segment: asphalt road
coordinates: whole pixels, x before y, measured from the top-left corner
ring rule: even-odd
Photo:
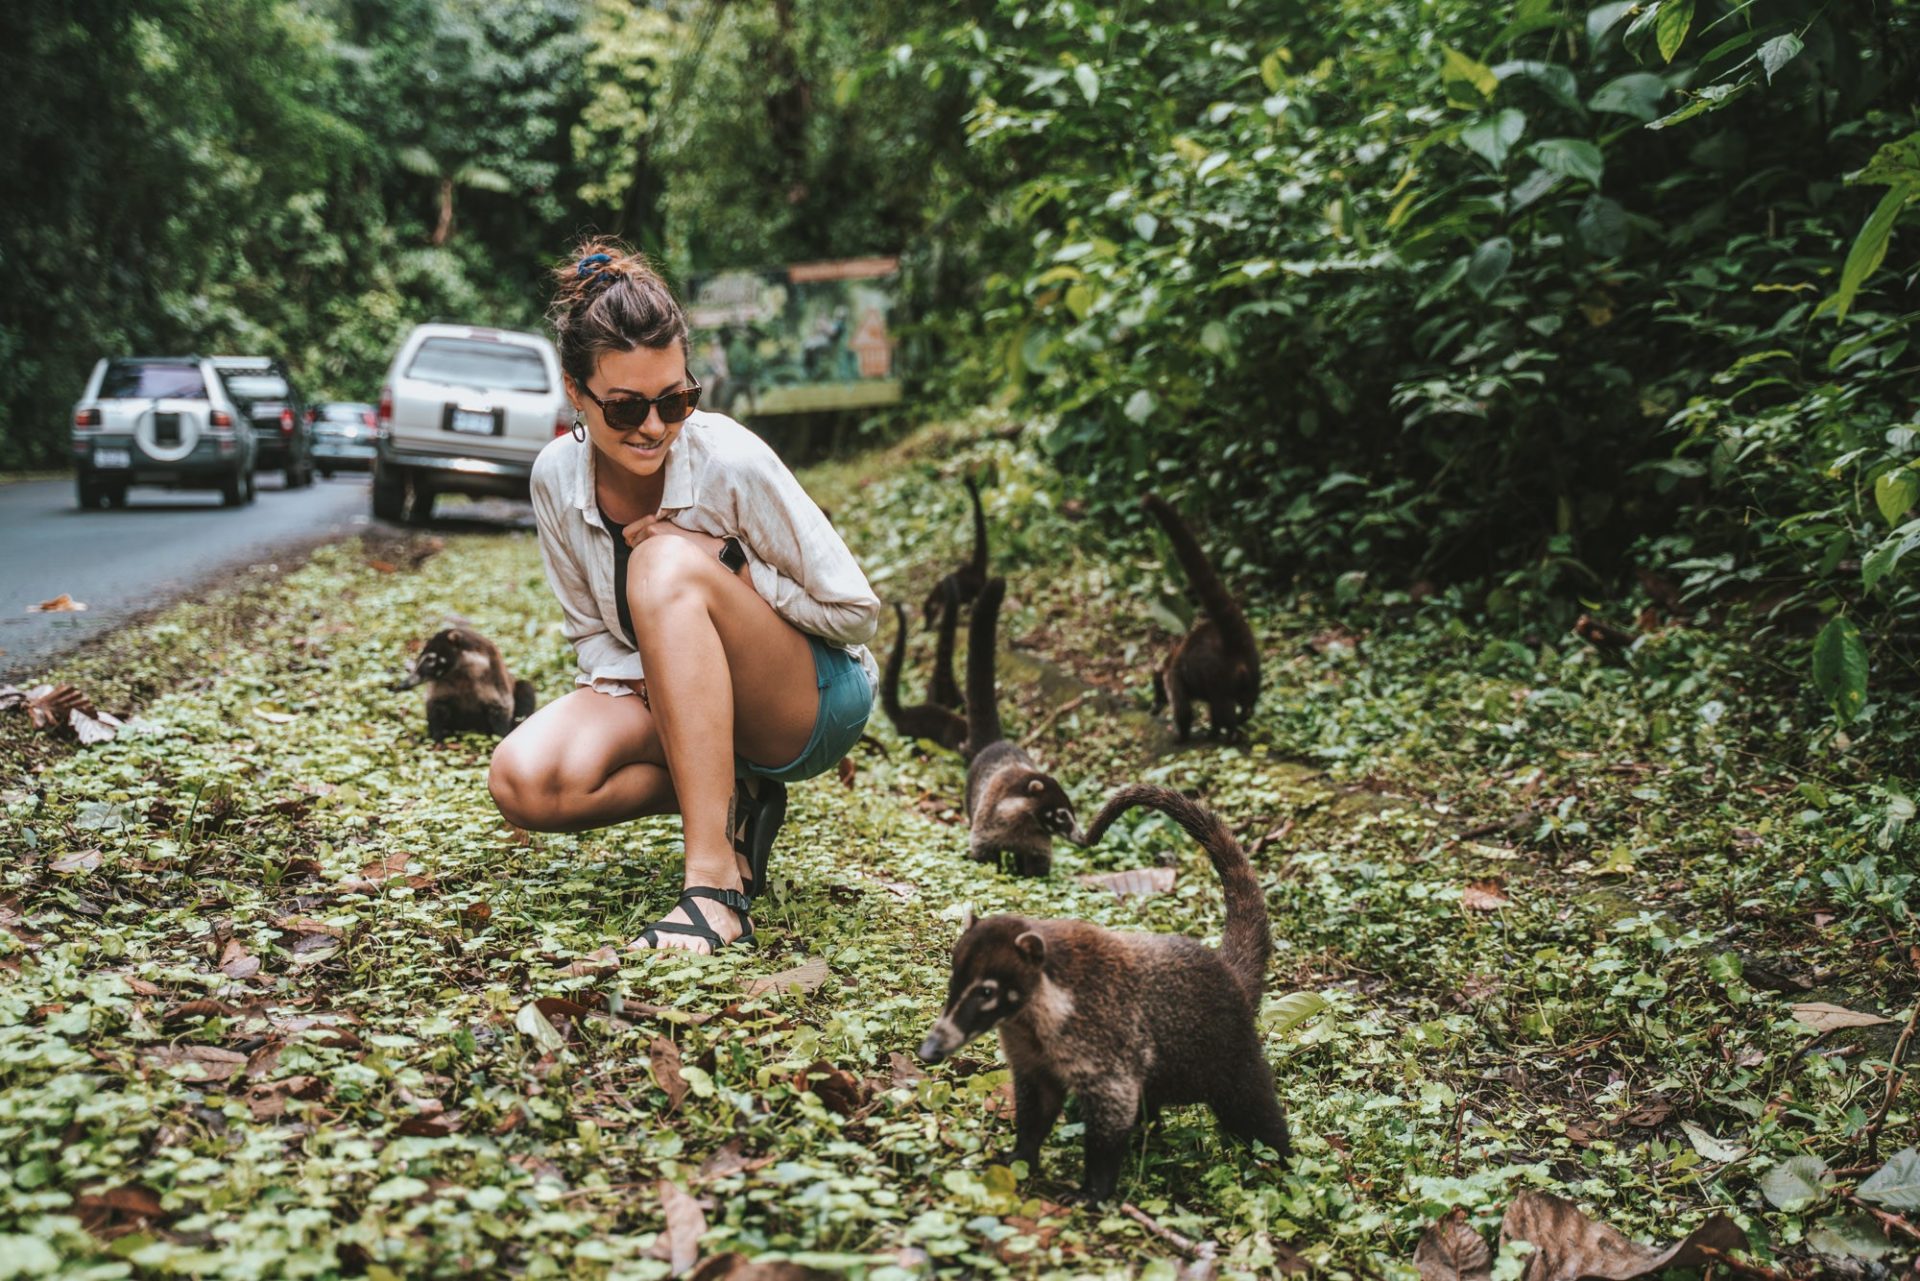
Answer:
[[[35,675],[55,656],[133,616],[297,550],[346,535],[371,523],[367,477],[353,472],[302,490],[283,491],[276,471],[261,476],[257,502],[244,508],[222,508],[217,492],[134,487],[126,510],[78,510],[71,479],[0,484],[0,655],[0,677],[16,681]],[[64,594],[89,606],[84,612],[38,613],[30,606]]]

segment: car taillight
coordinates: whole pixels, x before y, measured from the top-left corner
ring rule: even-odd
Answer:
[[[294,416],[290,408],[286,408],[281,411],[279,422],[282,435],[289,435],[293,432],[295,423]]]
[[[76,430],[89,430],[99,428],[102,422],[101,413],[96,407],[77,411],[74,417],[74,426]]]
[[[390,387],[382,387],[380,394],[375,425],[376,432],[384,438],[390,434],[394,411],[393,406],[393,395]]]
[[[377,426],[375,414],[371,412],[364,412],[360,415],[364,425],[372,429]]]
[[[563,403],[557,414],[554,425],[554,436],[556,437],[567,434],[571,431],[573,422],[571,406]]]
[[[209,414],[209,423],[212,428],[231,428],[233,423],[232,417],[224,411],[214,410]]]

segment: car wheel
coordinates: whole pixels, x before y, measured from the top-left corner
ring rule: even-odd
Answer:
[[[249,472],[245,478],[244,497],[244,504],[252,504],[257,496],[257,477],[255,473]]]
[[[322,480],[330,481],[334,474],[331,468],[319,468],[319,474]]]
[[[128,486],[124,484],[110,485],[106,490],[106,500],[109,507],[115,509],[125,509],[128,502]]]
[[[81,476],[76,479],[76,500],[78,508],[82,510],[95,510],[101,505],[103,494],[101,486],[87,477]]]
[[[223,480],[220,490],[224,507],[236,507],[242,505],[245,493],[252,483],[252,475],[250,471],[238,471]]]
[[[406,477],[389,465],[377,462],[373,470],[372,485],[372,513],[378,519],[399,523],[405,515]]]
[[[416,475],[408,485],[407,523],[417,526],[424,526],[430,523],[436,496],[434,492]]]

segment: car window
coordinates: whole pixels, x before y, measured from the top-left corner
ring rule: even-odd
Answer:
[[[416,352],[405,377],[465,386],[527,392],[544,392],[550,389],[546,367],[537,349],[480,340],[435,337],[427,339]]]
[[[286,381],[277,375],[260,373],[227,373],[224,378],[231,395],[250,400],[284,400],[290,396],[290,389]]]
[[[115,361],[109,364],[99,392],[100,399],[147,399],[170,398],[204,399],[207,393],[198,365],[149,362]]]

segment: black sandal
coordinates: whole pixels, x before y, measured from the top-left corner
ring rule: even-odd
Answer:
[[[704,886],[692,886],[683,890],[676,906],[685,909],[690,922],[684,923],[661,920],[643,930],[640,935],[650,949],[660,949],[659,935],[665,933],[687,935],[702,939],[708,944],[710,955],[730,944],[716,934],[692,899],[705,899],[719,902],[734,912],[742,927],[742,932],[731,944],[750,943],[754,940],[754,927],[749,915],[751,900],[740,891]]]
[[[750,904],[764,883],[773,841],[784,820],[787,797],[786,785],[780,781],[762,777],[756,779],[758,794],[746,791],[747,780],[743,778],[738,783],[729,816],[729,838],[736,854],[747,859],[750,871],[743,879],[743,888]]]

